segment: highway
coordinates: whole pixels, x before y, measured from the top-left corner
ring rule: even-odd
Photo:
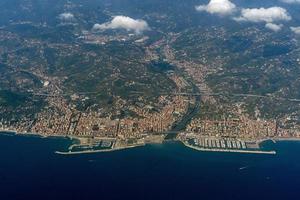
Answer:
[[[202,92],[200,93],[162,93],[162,95],[168,95],[185,96],[227,96],[244,97],[262,98],[266,98],[278,100],[282,100],[294,102],[299,102],[300,104],[300,99],[292,98],[277,97],[265,95],[246,94],[228,93],[212,93]]]

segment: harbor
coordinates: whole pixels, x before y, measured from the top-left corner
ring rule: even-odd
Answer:
[[[180,135],[179,139],[185,146],[201,151],[222,152],[248,153],[259,154],[276,154],[276,150],[264,150],[260,147],[260,143],[266,140],[258,141],[245,141],[241,139],[231,138],[224,138],[208,137],[192,135]]]
[[[81,137],[75,137],[73,138],[74,142],[71,146],[69,146],[67,151],[56,151],[55,153],[63,155],[85,154],[94,153],[108,152],[122,150],[129,148],[131,148],[145,145],[145,143],[140,141],[141,140],[120,140],[112,138],[100,138],[96,137],[92,138],[86,137],[85,138]]]

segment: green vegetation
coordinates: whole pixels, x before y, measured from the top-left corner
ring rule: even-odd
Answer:
[[[25,94],[21,94],[6,90],[1,90],[0,93],[0,105],[3,106],[10,106],[16,108],[14,107],[20,106],[25,104],[28,99],[29,98],[24,95]]]

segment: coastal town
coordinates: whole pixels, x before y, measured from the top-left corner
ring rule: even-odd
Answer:
[[[173,65],[178,67],[188,75],[182,77],[173,71],[168,72],[169,79],[173,81],[176,86],[176,91],[169,94],[161,94],[155,106],[146,104],[136,105],[127,105],[125,100],[119,97],[115,104],[116,111],[109,114],[105,113],[100,109],[96,110],[91,107],[83,111],[78,110],[74,104],[67,100],[61,89],[58,89],[62,83],[54,78],[49,78],[41,74],[34,74],[44,80],[44,91],[36,94],[38,96],[44,95],[49,105],[36,114],[34,118],[23,119],[13,123],[0,118],[0,128],[2,131],[11,130],[21,133],[36,133],[43,136],[64,136],[77,139],[77,144],[73,145],[69,148],[69,153],[74,154],[80,153],[103,152],[127,148],[144,145],[148,143],[162,143],[166,137],[171,134],[176,134],[175,139],[181,141],[187,146],[202,151],[240,152],[251,153],[264,153],[264,151],[260,151],[259,143],[267,139],[294,138],[300,138],[299,126],[287,129],[283,128],[282,121],[275,120],[251,119],[239,112],[238,117],[223,115],[217,119],[199,117],[197,113],[191,116],[187,114],[191,108],[195,108],[197,104],[197,97],[185,94],[192,94],[191,86],[188,80],[192,80],[196,82],[195,87],[204,92],[201,96],[201,102],[205,102],[216,103],[215,96],[205,95],[211,91],[204,81],[206,72],[201,71],[202,67],[195,69],[198,65],[188,62],[183,63],[176,60],[169,46],[165,46],[163,51],[167,61]],[[149,60],[160,57],[155,50],[164,44],[162,42],[149,47],[147,56]],[[85,93],[75,94],[70,95],[70,99],[84,101],[89,100]],[[125,108],[136,115],[134,116],[115,118],[113,115],[120,115],[120,111]],[[188,120],[179,131],[173,128],[183,120]],[[273,154],[275,152],[272,151],[267,153]]]
[[[0,0],[0,200],[95,200],[99,199],[118,200],[186,200],[200,199],[215,200],[298,200],[300,193],[300,0]]]
[[[300,100],[293,98],[282,98],[275,95],[258,95],[247,93],[225,92],[215,88],[210,83],[210,76],[222,72],[224,63],[228,60],[227,56],[208,60],[209,56],[205,49],[201,49],[201,55],[194,59],[188,50],[183,50],[178,47],[181,40],[194,40],[195,34],[194,30],[188,30],[190,34],[170,32],[153,41],[147,35],[120,33],[112,35],[85,30],[76,35],[76,45],[66,44],[53,44],[49,43],[47,49],[39,40],[29,39],[21,41],[17,35],[0,30],[0,40],[17,41],[28,48],[36,48],[42,56],[47,51],[59,49],[58,53],[61,63],[57,64],[56,74],[47,72],[49,65],[39,68],[40,62],[32,62],[24,55],[17,62],[12,52],[6,56],[6,65],[10,67],[11,74],[15,74],[16,81],[12,81],[15,85],[11,86],[14,91],[19,91],[27,97],[19,101],[24,104],[13,109],[7,106],[0,106],[0,131],[12,131],[22,134],[37,134],[43,136],[57,136],[75,138],[77,143],[69,148],[71,153],[116,150],[153,143],[161,143],[171,138],[182,142],[189,147],[205,151],[244,151],[259,150],[259,143],[264,140],[291,139],[300,139],[300,127],[297,107]],[[293,112],[269,117],[262,116],[262,110],[261,106],[270,100],[289,103]],[[88,76],[82,76],[80,70],[76,75],[62,67],[65,62],[73,63],[82,52],[83,65],[89,65],[90,69]],[[227,36],[224,30],[213,27],[204,31],[201,40],[209,40],[213,37],[223,40]],[[258,34],[256,28],[242,33],[245,35]],[[39,27],[42,25],[23,22],[16,25],[22,25]],[[105,66],[102,70],[106,75],[98,74],[98,66]],[[257,106],[250,109],[245,106],[246,101]],[[16,68],[16,63],[21,66],[27,66],[23,69]],[[130,73],[124,74],[123,64]],[[103,75],[104,83],[98,80]],[[236,83],[228,86],[239,87]],[[97,87],[93,85],[93,81],[98,83]],[[109,49],[116,49],[117,54]],[[43,58],[43,63],[49,58]],[[103,54],[96,54],[103,51]],[[210,35],[212,30],[214,35]]]

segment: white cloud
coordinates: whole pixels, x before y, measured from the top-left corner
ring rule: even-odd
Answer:
[[[300,26],[296,27],[290,27],[291,31],[293,31],[295,34],[300,35]]]
[[[203,12],[203,11],[207,12],[211,14],[228,15],[233,13],[236,9],[236,5],[229,0],[210,0],[210,2],[206,5],[200,5],[195,7],[197,11]]]
[[[267,23],[265,26],[267,28],[275,32],[277,32],[281,30],[283,26],[282,24]]]
[[[300,3],[300,0],[281,0],[282,2],[292,4]]]
[[[272,23],[278,21],[288,21],[292,19],[286,9],[279,7],[272,7],[268,8],[256,8],[248,9],[250,8],[244,9],[242,9],[240,17],[234,18],[237,21],[244,21],[257,22],[261,22]]]
[[[97,30],[116,29],[125,29],[128,31],[135,31],[136,33],[140,33],[146,30],[149,30],[149,27],[147,22],[143,20],[139,19],[136,20],[126,16],[115,16],[111,21],[103,24],[96,24],[93,26],[93,30]]]
[[[71,21],[75,19],[74,15],[72,13],[66,12],[67,13],[63,13],[59,15],[59,19],[62,20],[67,21]]]

